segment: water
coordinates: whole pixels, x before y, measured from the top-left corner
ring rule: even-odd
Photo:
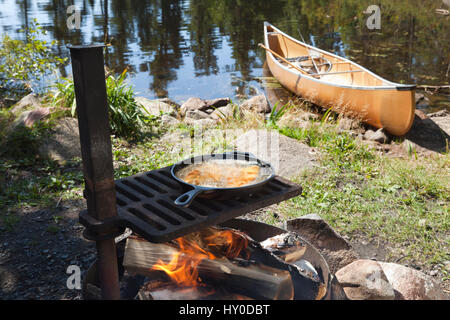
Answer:
[[[204,98],[230,97],[235,101],[242,97],[264,92],[265,87],[259,77],[269,74],[264,69],[265,54],[258,44],[263,41],[263,22],[268,21],[295,38],[300,38],[300,32],[306,41],[320,48],[351,59],[387,79],[395,82],[425,85],[443,85],[449,83],[450,69],[450,17],[435,13],[437,8],[448,8],[439,0],[383,0],[377,1],[381,8],[381,30],[369,30],[365,23],[370,14],[363,13],[373,0],[342,0],[328,1],[306,0],[254,0],[250,1],[232,0],[76,0],[0,0],[0,30],[15,38],[24,38],[24,34],[18,31],[27,26],[35,19],[48,31],[47,38],[59,40],[60,44],[57,49],[61,56],[68,56],[67,44],[112,43],[105,54],[105,60],[108,66],[119,72],[128,67],[132,75],[130,80],[138,94],[150,98],[169,96],[180,103],[193,96]],[[81,9],[81,28],[77,30],[68,30],[66,21],[68,17],[66,10],[73,3]],[[450,110],[450,96],[445,94],[427,95],[430,101],[426,111],[434,111],[446,108]],[[71,73],[70,64],[60,70],[64,77]]]

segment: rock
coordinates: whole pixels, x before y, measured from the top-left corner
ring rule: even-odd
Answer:
[[[395,297],[394,289],[389,282],[382,268],[378,262],[370,260],[360,259],[362,260],[357,260],[346,266],[338,270],[335,275],[337,279],[343,288],[348,298],[352,300],[393,300]]]
[[[34,93],[31,93],[21,99],[10,111],[13,113],[16,113],[21,112],[25,109],[35,109],[41,107],[41,103],[40,103],[38,95]]]
[[[393,263],[383,262],[379,262],[380,265],[390,284],[393,288],[395,292],[395,300],[441,300],[448,299],[445,294],[440,288],[439,284],[431,277],[417,270]]]
[[[210,117],[215,120],[223,120],[221,119],[232,117],[234,109],[234,108],[233,104],[228,104],[228,105],[221,107],[220,107],[213,111]]]
[[[179,109],[180,108],[180,104],[179,104],[175,101],[171,99],[166,97],[167,98],[162,98],[155,100],[157,101],[165,103],[175,108],[175,109]]]
[[[237,150],[252,153],[259,158],[272,164],[277,174],[288,177],[298,176],[305,168],[312,167],[316,159],[314,149],[296,140],[280,134],[274,130],[262,130],[251,130],[245,133],[241,133],[237,136],[234,144]]]
[[[19,101],[10,98],[6,98],[0,97],[0,108],[8,108],[12,106],[18,102]]]
[[[184,120],[185,123],[189,125],[195,126],[199,126],[204,127],[212,126],[216,125],[216,121],[212,119],[200,119],[196,120],[192,118],[186,117]]]
[[[161,118],[161,123],[166,126],[175,126],[179,124],[180,122],[179,120],[172,116],[168,115],[163,115]]]
[[[193,98],[190,98],[185,102],[181,105],[180,110],[181,115],[183,116],[189,111],[199,110],[203,111],[209,108],[210,107],[207,102],[201,99],[196,97],[191,97]]]
[[[147,112],[148,113],[155,116],[159,116],[161,113],[166,113],[172,115],[176,112],[175,111],[174,108],[170,105],[160,100],[152,100],[142,97],[136,97],[135,99],[136,103],[140,104]]]
[[[44,142],[39,148],[39,152],[42,157],[46,157],[56,161],[63,162],[77,157],[81,157],[81,152],[79,132],[77,119],[68,117],[60,119],[53,132]]]
[[[448,141],[450,141],[450,114],[446,115],[443,111],[439,117],[433,116],[432,119],[419,110],[416,110],[413,124],[408,133],[404,135],[405,141],[408,140],[414,144],[417,152],[421,153],[440,152],[445,152],[448,146]],[[406,145],[406,146],[408,150],[408,145]]]
[[[234,144],[237,150],[253,153],[259,158],[272,164],[277,174],[288,177],[297,176],[306,168],[312,167],[316,159],[314,149],[296,140],[280,134],[274,130],[250,130],[237,136]]]
[[[389,139],[383,128],[381,128],[376,131],[370,130],[370,129],[366,131],[366,132],[364,135],[365,140],[373,141],[381,143],[388,143]]]
[[[271,109],[269,105],[265,96],[263,95],[259,95],[251,98],[245,101],[241,104],[241,108],[249,110],[260,113],[270,113]]]
[[[341,117],[339,120],[337,127],[340,130],[352,130],[356,129],[360,127],[360,122],[354,119],[349,118],[345,117]]]
[[[429,119],[430,118],[441,117],[449,116],[450,114],[450,112],[448,110],[444,109],[445,110],[441,110],[433,113],[428,114]]]
[[[54,107],[38,107],[33,110],[30,110],[22,112],[18,118],[14,121],[14,127],[22,125],[29,127],[32,127],[34,123],[44,118],[54,111]]]
[[[207,106],[208,104],[208,108],[216,108],[223,107],[227,105],[231,102],[231,99],[229,98],[215,98],[217,99],[207,100],[206,101]]]
[[[319,251],[327,262],[330,268],[330,272],[334,274],[338,270],[358,259],[359,257],[350,244],[324,221],[319,215],[311,214],[294,219],[289,220],[285,222],[285,229],[289,231],[293,231],[299,234]]]
[[[203,111],[199,110],[190,110],[186,112],[185,117],[197,120],[203,119],[207,119],[211,116],[209,114]]]

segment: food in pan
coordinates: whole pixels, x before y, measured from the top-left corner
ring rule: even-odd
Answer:
[[[258,178],[260,171],[260,167],[256,165],[233,165],[222,163],[219,161],[214,161],[210,162],[206,162],[192,167],[183,174],[180,174],[180,178],[189,184],[208,187],[231,188],[244,186],[252,183]]]

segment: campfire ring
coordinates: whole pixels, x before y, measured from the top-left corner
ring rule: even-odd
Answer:
[[[232,228],[245,232],[254,240],[259,242],[271,237],[287,232],[286,230],[264,223],[251,220],[237,218],[232,219],[220,224],[220,226]],[[328,264],[318,250],[307,241],[302,239],[306,243],[307,249],[303,257],[311,263],[317,271],[322,283],[325,284],[326,293],[321,300],[328,300],[333,299],[334,294],[333,285],[333,277],[330,273]],[[121,289],[120,298],[124,300],[135,299],[143,280],[139,276],[133,277],[129,277],[124,281],[124,269],[122,265],[124,253],[125,242],[127,237],[130,233],[117,239],[117,259],[119,274],[119,279],[121,283]],[[83,299],[90,300],[101,299],[99,286],[97,261],[95,261],[87,271],[83,282],[82,293]]]

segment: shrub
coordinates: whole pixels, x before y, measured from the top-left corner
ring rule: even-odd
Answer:
[[[127,71],[126,69],[118,76],[108,75],[106,79],[106,85],[110,124],[112,133],[120,137],[128,138],[140,136],[146,125],[150,127],[156,123],[156,117],[146,113],[144,108],[137,104],[134,98],[134,90],[127,84],[126,79]],[[63,81],[55,85],[56,92],[53,98],[53,104],[67,108],[71,110],[71,115],[75,117],[76,109],[76,103],[74,91],[74,84],[72,79],[63,79]]]
[[[48,73],[49,70],[54,70],[66,61],[66,58],[60,58],[53,52],[52,47],[56,45],[56,41],[49,42],[39,39],[46,33],[35,19],[31,26],[27,31],[25,40],[15,40],[5,34],[0,41],[0,86],[7,86],[13,89],[22,86],[32,89],[34,82],[40,80],[43,75]]]

